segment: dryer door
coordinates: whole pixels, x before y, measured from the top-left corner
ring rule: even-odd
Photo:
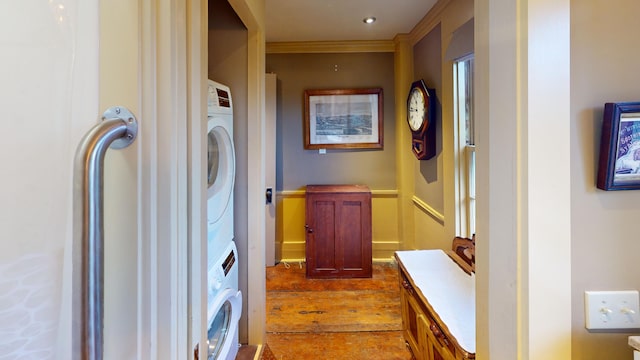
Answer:
[[[223,359],[234,359],[238,349],[237,337],[238,331],[238,321],[241,314],[241,309],[242,303],[241,296],[241,292],[230,288],[226,288],[214,299],[214,303],[210,307],[210,312],[208,334],[208,360]]]
[[[213,224],[218,221],[225,211],[229,203],[233,190],[235,175],[235,156],[232,138],[227,130],[222,126],[217,124],[216,118],[210,118],[208,128],[208,160],[207,164],[208,198],[208,223]]]

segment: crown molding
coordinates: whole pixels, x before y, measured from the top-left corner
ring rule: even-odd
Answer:
[[[382,52],[395,52],[395,45],[393,40],[366,40],[364,41],[322,41],[300,42],[270,42],[266,43],[266,54],[306,53],[359,53]]]
[[[418,42],[432,30],[441,22],[442,14],[446,7],[450,4],[452,0],[439,0],[429,11],[423,18],[411,31],[409,35],[411,40],[411,44],[414,45]]]

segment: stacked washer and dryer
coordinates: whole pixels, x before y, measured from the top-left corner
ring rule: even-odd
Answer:
[[[207,191],[208,255],[208,360],[234,360],[239,349],[238,333],[238,325],[242,307],[242,297],[238,287],[238,259],[237,250],[234,240],[234,200],[233,193],[235,177],[235,157],[233,137],[233,110],[231,93],[229,87],[208,79],[207,160],[207,177],[208,187]]]

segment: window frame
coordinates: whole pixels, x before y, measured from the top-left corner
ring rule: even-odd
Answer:
[[[456,236],[471,238],[475,232],[476,197],[475,190],[475,151],[473,105],[474,54],[471,54],[454,60],[452,68],[453,74],[454,124],[454,139],[455,199]],[[463,86],[465,91],[460,91]]]

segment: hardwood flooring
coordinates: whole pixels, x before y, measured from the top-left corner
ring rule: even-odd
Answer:
[[[306,279],[304,263],[279,264],[266,270],[267,306],[266,326],[267,330],[266,344],[276,360],[294,360],[315,359],[338,360],[342,359],[355,360],[410,360],[412,356],[403,339],[397,264],[391,263],[373,263],[373,278],[357,279]]]

